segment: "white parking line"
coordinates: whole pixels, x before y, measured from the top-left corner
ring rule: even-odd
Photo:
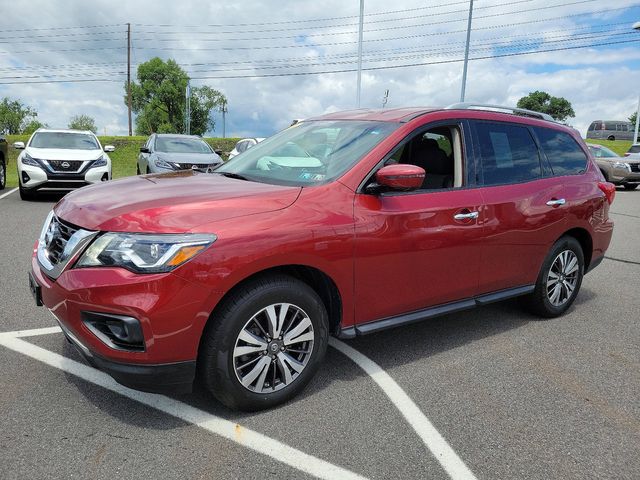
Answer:
[[[10,195],[15,192],[19,188],[15,188],[1,195],[0,196],[0,200]]]
[[[168,414],[270,457],[280,462],[321,479],[343,479],[364,480],[362,476],[303,452],[264,435],[186,404],[161,395],[135,391],[119,384],[106,374],[95,369],[25,341],[17,337],[41,335],[60,331],[58,327],[47,329],[39,329],[32,331],[6,332],[0,333],[0,345],[76,376],[92,383]]]
[[[349,358],[364,370],[378,385],[388,397],[419,436],[447,473],[452,480],[475,480],[476,477],[418,407],[397,383],[376,363],[355,349],[334,338],[329,338],[329,344]]]

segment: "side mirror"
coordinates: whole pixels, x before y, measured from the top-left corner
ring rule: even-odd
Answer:
[[[148,148],[144,146],[140,148],[140,152],[143,153],[150,153],[150,152],[149,148]]]
[[[105,153],[106,152],[111,152],[115,151],[115,146],[111,145],[105,145],[103,149]]]
[[[214,150],[214,152],[215,153],[219,156],[222,156],[223,152],[221,149],[218,149]]]
[[[18,141],[14,143],[13,146],[16,149],[20,149],[20,150],[25,148],[25,146],[24,142]]]
[[[426,173],[423,168],[414,165],[400,164],[395,164],[386,166],[377,171],[375,175],[376,182],[380,185],[394,190],[405,191],[415,190],[421,188]]]

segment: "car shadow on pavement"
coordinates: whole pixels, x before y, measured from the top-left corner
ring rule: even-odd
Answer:
[[[450,314],[344,342],[373,360],[386,370],[416,362],[428,363],[430,357],[502,334],[522,327],[532,322],[545,321],[522,309],[517,299],[494,304],[459,313]],[[342,388],[354,380],[360,380],[368,374],[333,348],[329,347],[324,364],[304,391],[290,402],[267,412],[290,408],[297,402],[309,401],[324,390],[336,385]],[[70,383],[74,384],[83,395],[100,409],[126,423],[142,427],[162,430],[174,428],[182,423],[162,421],[163,415],[151,417],[132,413],[130,408],[123,408],[122,402],[129,402],[128,398],[114,403],[114,394],[84,381],[70,374],[66,374]],[[230,421],[237,422],[265,414],[265,412],[244,413],[231,410],[220,403],[196,383],[193,394],[169,395],[169,397]],[[577,308],[588,308],[586,304],[595,300],[596,294],[584,287],[568,314]],[[65,341],[64,354],[80,362],[85,363],[74,348]],[[350,392],[344,391],[339,397],[343,400]],[[550,322],[563,321],[563,318],[546,320]],[[149,409],[141,404],[137,409]]]

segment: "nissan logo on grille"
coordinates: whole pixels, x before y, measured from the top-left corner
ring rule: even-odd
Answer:
[[[62,162],[61,166],[66,169],[67,169],[71,166],[68,162],[64,161],[66,162]]]

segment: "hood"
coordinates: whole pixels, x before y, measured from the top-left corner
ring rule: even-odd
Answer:
[[[79,160],[84,161],[91,160],[95,160],[102,156],[104,153],[101,149],[89,150],[65,149],[57,149],[37,148],[27,147],[24,151],[30,156],[36,159],[53,160]]]
[[[137,176],[81,188],[65,196],[54,208],[56,215],[68,222],[86,229],[106,231],[164,233],[185,233],[201,225],[232,218],[284,209],[294,203],[300,193],[301,187],[280,186],[234,179],[214,174],[206,174],[188,170],[166,174]]]
[[[163,160],[166,161],[178,163],[203,164],[210,164],[221,163],[222,159],[215,153],[209,154],[185,153],[170,153],[156,152],[154,155]]]

